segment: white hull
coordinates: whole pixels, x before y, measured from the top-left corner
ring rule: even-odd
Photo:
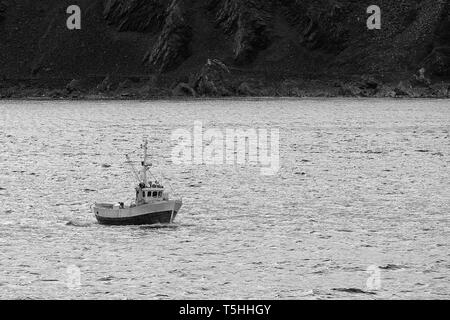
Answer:
[[[114,208],[113,205],[107,204],[95,204],[93,208],[93,212],[100,224],[123,225],[134,225],[162,223],[167,223],[172,222],[183,204],[180,200],[168,200],[166,201],[160,201],[127,208]]]

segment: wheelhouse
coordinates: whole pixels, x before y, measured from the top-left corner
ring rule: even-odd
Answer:
[[[147,203],[155,201],[163,201],[165,198],[164,187],[161,185],[157,183],[149,183],[151,184],[145,186],[143,185],[139,185],[136,189],[136,202],[139,203]]]

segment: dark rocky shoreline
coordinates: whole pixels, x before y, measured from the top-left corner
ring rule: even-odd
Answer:
[[[92,79],[82,80],[71,80],[65,85],[42,86],[31,81],[16,80],[9,83],[4,81],[0,88],[0,99],[64,99],[87,100],[135,100],[205,98],[279,97],[313,98],[317,97],[330,98],[340,97],[371,98],[450,98],[450,82],[442,81],[431,83],[418,83],[412,80],[385,83],[369,77],[361,77],[345,81],[340,80],[306,79],[290,79],[277,83],[265,83],[261,80],[251,79],[235,79],[235,81],[216,83],[210,80],[206,84],[199,81],[174,82],[170,85],[158,84],[153,80],[131,77],[111,79],[106,77],[97,84]]]
[[[425,0],[380,0],[378,4],[382,12],[382,26],[380,30],[368,30],[366,23],[369,0],[285,0],[77,0],[82,14],[81,30],[67,30],[66,25],[66,7],[73,4],[71,0],[48,0],[44,2],[29,0],[0,0],[0,98],[5,99],[40,98],[55,99],[140,99],[191,97],[367,97],[449,98],[450,78],[450,16],[449,1]]]

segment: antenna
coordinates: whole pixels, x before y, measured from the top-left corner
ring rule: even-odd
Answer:
[[[125,156],[127,160],[127,164],[128,163],[135,177],[139,184],[140,182],[141,184],[141,180],[139,175],[128,154],[126,155]]]

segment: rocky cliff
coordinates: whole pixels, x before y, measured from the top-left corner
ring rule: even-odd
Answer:
[[[449,2],[445,0],[248,0],[50,0],[43,1],[25,0],[1,0],[0,5],[0,73],[3,79],[3,87],[11,86],[11,81],[28,81],[30,86],[58,87],[58,80],[89,79],[92,83],[110,79],[145,79],[147,86],[171,89],[181,82],[193,87],[202,79],[203,84],[212,82],[205,73],[213,65],[223,65],[228,71],[220,77],[222,89],[212,91],[234,94],[244,91],[238,88],[246,81],[245,87],[273,87],[264,94],[277,94],[277,88],[296,81],[296,90],[302,90],[303,80],[352,82],[356,77],[378,81],[397,81],[414,79],[422,67],[421,77],[431,82],[442,81],[447,82],[450,78],[450,37]],[[66,7],[76,4],[81,8],[81,30],[68,30],[66,26]],[[381,9],[381,30],[368,30],[366,24],[368,6],[376,3]]]

